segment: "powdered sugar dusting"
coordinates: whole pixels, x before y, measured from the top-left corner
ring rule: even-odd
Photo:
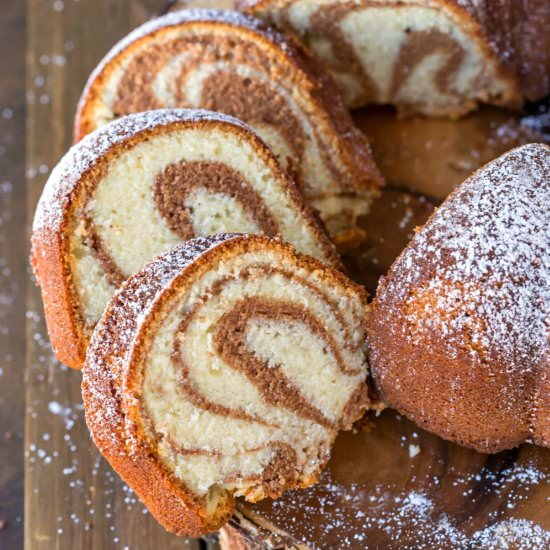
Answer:
[[[459,188],[434,215],[401,259],[402,275],[408,289],[416,287],[418,283],[436,301],[431,304],[425,299],[420,300],[427,310],[417,325],[418,331],[437,330],[450,337],[463,331],[467,323],[475,344],[488,351],[493,350],[506,360],[511,368],[540,364],[548,351],[550,297],[550,149],[545,146],[533,144],[511,151],[480,170]],[[426,261],[437,268],[427,284],[420,281]]]
[[[506,550],[520,547],[527,548],[534,550],[538,549],[542,550],[550,547],[550,532],[543,529],[538,525],[528,520],[522,519],[510,519],[495,524],[475,533],[472,539],[473,546],[483,548],[490,548]]]
[[[547,488],[550,478],[548,455],[525,448],[518,456],[515,452],[503,453],[497,457],[486,457],[451,445],[436,451],[435,439],[391,411],[386,411],[372,431],[340,436],[336,444],[335,455],[317,485],[298,491],[289,492],[280,499],[242,508],[246,517],[253,510],[256,523],[260,525],[265,521],[309,548],[320,550],[339,548],[406,548],[410,549],[455,548],[485,548],[504,549],[513,548],[546,549],[550,543],[549,525],[544,516],[536,513],[537,505],[544,507],[548,500]],[[406,434],[426,447],[426,454],[411,458],[408,454],[407,436],[396,445],[400,434]],[[371,455],[374,451],[383,452],[384,460]],[[526,506],[527,501],[538,503]]]
[[[109,153],[114,147],[125,142],[141,133],[149,132],[155,129],[183,122],[195,123],[206,121],[229,124],[253,132],[248,125],[231,116],[200,109],[161,109],[121,117],[91,133],[70,149],[53,170],[45,186],[36,211],[33,226],[33,233],[44,229],[59,226],[64,209],[77,182],[90,170],[99,164],[103,157]]]

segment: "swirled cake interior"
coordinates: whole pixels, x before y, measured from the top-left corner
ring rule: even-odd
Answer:
[[[124,284],[108,305],[95,330],[84,366],[82,388],[87,422],[97,447],[167,529],[180,534],[199,535],[216,529],[228,521],[236,505],[235,496],[251,501],[283,495],[284,491],[314,484],[328,460],[338,430],[350,429],[368,407],[366,343],[366,293],[344,275],[309,256],[298,254],[288,243],[261,235],[221,234],[189,241],[154,259]]]
[[[271,254],[256,252],[226,260],[213,271],[205,274],[170,304],[170,310],[155,326],[151,345],[142,362],[141,412],[148,437],[158,442],[158,454],[181,481],[197,495],[204,496],[230,491],[253,500],[269,495],[278,496],[287,486],[311,484],[328,458],[331,445],[337,430],[351,425],[367,399],[364,389],[366,366],[364,356],[363,305],[357,296],[343,295],[339,289],[331,289],[313,272],[282,262]]]
[[[382,179],[372,161],[367,140],[356,128],[326,75],[319,75],[309,66],[310,62],[289,38],[263,27],[259,21],[239,13],[210,10],[183,10],[150,22],[135,30],[110,52],[92,76],[82,97],[76,128],[79,137],[122,115],[161,108],[203,108],[232,115],[250,124],[273,150],[282,167],[290,173],[301,188],[306,199],[318,209],[330,230],[337,232],[353,224],[357,215],[365,213]]]
[[[72,214],[71,253],[73,260],[75,286],[79,295],[85,320],[90,327],[97,321],[109,299],[120,284],[152,258],[185,240],[198,236],[233,231],[274,235],[281,234],[299,250],[326,259],[326,246],[304,219],[303,206],[297,205],[287,187],[289,183],[254,150],[253,144],[226,130],[213,128],[175,131],[149,138],[116,156],[94,181],[83,187],[79,204]]]

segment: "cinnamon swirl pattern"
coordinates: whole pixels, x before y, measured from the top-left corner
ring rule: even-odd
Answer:
[[[341,274],[312,258],[296,254],[290,245],[261,236],[241,235],[219,235],[212,238],[191,240],[150,263],[115,295],[94,332],[83,373],[83,391],[87,423],[100,450],[167,529],[180,534],[197,535],[219,528],[234,510],[234,498],[241,495],[250,501],[279,496],[287,489],[312,485],[327,461],[337,430],[348,429],[361,417],[368,404],[365,330],[366,298],[363,290]]]
[[[108,54],[92,75],[81,98],[75,126],[76,139],[121,115],[154,109],[175,107],[204,108],[232,115],[250,124],[271,147],[281,164],[297,182],[306,198],[320,213],[333,235],[353,227],[357,216],[365,213],[382,179],[373,162],[367,140],[354,126],[329,77],[289,38],[265,28],[257,20],[235,12],[207,10],[182,10],[147,23],[130,34]]]
[[[33,262],[44,300],[51,340],[60,360],[76,368],[80,367],[90,333],[117,287],[153,257],[188,239],[228,231],[233,231],[280,236],[298,249],[338,267],[339,260],[332,244],[302,199],[295,185],[281,169],[271,151],[251,129],[233,118],[204,111],[161,110],[124,117],[97,131],[71,149],[50,176],[37,210],[33,231]]]
[[[476,107],[479,102],[515,107],[520,106],[522,101],[520,74],[521,62],[514,66],[510,48],[499,51],[500,44],[496,36],[508,20],[503,7],[491,6],[492,13],[467,2],[411,0],[362,0],[351,2],[347,0],[242,0],[242,8],[281,28],[294,32],[329,69],[338,84],[347,104],[354,108],[370,103],[393,104],[405,113],[414,112],[430,115],[461,115]]]

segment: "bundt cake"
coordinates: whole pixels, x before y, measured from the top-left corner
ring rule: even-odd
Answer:
[[[356,129],[331,80],[301,48],[289,38],[266,28],[257,20],[237,12],[210,10],[181,10],[146,23],[130,34],[109,52],[91,76],[81,98],[75,124],[75,138],[79,139],[99,126],[124,114],[165,107],[205,108],[235,116],[252,125],[273,150],[284,168],[293,176],[307,200],[319,211],[331,234],[336,235],[352,230],[357,216],[365,213],[382,179],[372,159],[367,138]]]
[[[288,488],[304,487],[314,483],[328,459],[333,442],[339,429],[350,429],[368,405],[365,330],[366,298],[363,290],[339,272],[310,257],[296,253],[290,245],[264,236],[224,234],[188,241],[149,263],[142,271],[128,279],[111,300],[93,334],[83,371],[83,394],[86,419],[96,445],[119,474],[133,488],[159,522],[171,532],[196,536],[217,529],[229,519],[238,495],[254,502],[266,497],[278,497]]]
[[[458,187],[418,232],[381,282],[368,319],[369,355],[375,386],[386,404],[399,410],[424,428],[444,438],[483,452],[496,452],[516,446],[525,441],[550,447],[550,147],[538,144],[531,144],[510,151],[479,170]]]
[[[469,0],[359,0],[351,2],[347,0],[242,0],[239,7],[283,29],[295,33],[330,70],[350,107],[358,107],[370,103],[394,104],[404,113],[415,112],[431,115],[460,115],[474,108],[479,102],[518,108],[525,99],[538,100],[550,94],[550,3],[546,0],[530,0],[518,2],[496,2]]]
[[[53,171],[45,187],[35,215],[32,239],[32,261],[42,293],[51,342],[58,358],[71,367],[80,368],[92,329],[118,285],[155,256],[188,239],[226,231],[262,233],[272,236],[280,235],[300,250],[335,266],[340,265],[335,249],[293,183],[281,169],[269,148],[250,128],[231,117],[205,111],[187,110],[161,110],[124,117],[92,133],[72,148]]]

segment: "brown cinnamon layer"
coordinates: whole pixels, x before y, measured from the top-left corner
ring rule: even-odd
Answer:
[[[465,56],[465,51],[459,43],[448,35],[436,29],[420,31],[410,31],[406,33],[406,37],[400,46],[399,53],[394,68],[389,96],[395,101],[402,86],[424,58],[436,52],[446,53],[447,59],[435,74],[435,83],[439,91],[445,94],[458,96],[461,94],[452,86],[451,77],[458,71]]]
[[[364,342],[353,337],[352,331],[350,326],[335,303],[333,303],[324,289],[286,269],[266,264],[257,263],[246,268],[241,271],[240,276],[245,279],[254,276],[255,273],[261,272],[265,274],[277,274],[283,277],[289,281],[293,280],[323,301],[334,317],[344,333],[344,341],[343,346],[353,352],[358,351],[364,344]],[[353,375],[357,374],[356,370],[352,369],[343,362],[338,366],[344,374]],[[218,286],[212,288],[212,294],[220,293]]]
[[[326,418],[322,412],[311,404],[287,378],[280,366],[268,365],[268,361],[260,358],[251,350],[246,342],[247,323],[253,319],[299,322],[320,336],[335,355],[339,355],[332,338],[318,321],[302,306],[278,300],[256,297],[241,300],[231,311],[223,315],[214,337],[214,342],[221,357],[233,368],[243,373],[260,391],[267,403],[293,411],[298,416],[312,420],[329,429],[337,429],[333,422]]]
[[[91,217],[88,213],[83,213],[81,217],[84,227],[84,232],[83,239],[85,244],[100,264],[105,276],[110,284],[116,287],[120,286],[127,277],[118,266],[110,255],[106,246],[103,240],[98,233]]]
[[[200,188],[204,189],[211,193],[223,194],[236,199],[246,212],[255,222],[262,232],[270,236],[275,236],[280,232],[277,222],[266,205],[263,199],[246,180],[242,174],[223,163],[215,161],[192,161],[169,165],[156,179],[154,189],[154,199],[159,211],[167,222],[169,227],[184,240],[196,237],[193,228],[191,207],[187,206],[186,201],[195,189]]]
[[[174,348],[172,354],[172,361],[177,367],[181,373],[180,389],[195,407],[223,416],[237,419],[244,420],[266,426],[271,425],[261,418],[249,414],[241,409],[235,409],[212,401],[202,394],[192,383],[189,378],[190,371],[189,367],[183,359],[181,346],[184,339],[179,336],[184,335],[185,331],[189,324],[198,313],[202,304],[202,302],[193,307],[190,311],[182,320],[178,328],[178,332],[174,341]],[[223,286],[231,279],[227,278],[222,281],[218,281],[217,285]]]
[[[277,498],[281,496],[285,490],[289,487],[295,486],[298,477],[297,466],[297,456],[295,451],[289,444],[278,441],[268,444],[273,450],[273,456],[260,475],[247,477],[238,479],[242,482],[256,482],[260,483],[263,491],[266,495],[272,498]],[[225,479],[225,482],[235,481],[238,478],[234,475]],[[252,502],[256,500],[251,496],[247,499]]]
[[[278,94],[267,84],[249,76],[245,77],[228,70],[220,70],[204,80],[201,99],[201,107],[234,116],[251,124],[267,124],[276,128],[282,135],[291,148],[295,158],[301,158],[304,152],[304,132],[298,119],[290,108],[286,100]],[[178,100],[184,100],[181,91],[184,80],[182,73],[180,80]]]
[[[337,4],[321,6],[311,15],[311,31],[313,35],[321,36],[330,42],[333,56],[330,68],[337,72],[351,72],[360,82],[363,95],[371,100],[379,97],[379,91],[376,83],[365,70],[360,58],[357,54],[355,49],[340,26],[342,20],[353,8],[349,3]],[[289,12],[291,3],[283,11],[283,22],[290,27],[290,19]],[[355,8],[360,9],[361,5]]]

